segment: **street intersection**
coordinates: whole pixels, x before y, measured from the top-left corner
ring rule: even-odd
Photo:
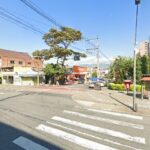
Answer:
[[[76,86],[58,87],[45,88],[33,88],[19,87],[21,88],[13,87],[1,88],[0,101],[0,131],[1,135],[0,142],[0,150],[20,150],[24,149],[29,150],[61,150],[63,149],[68,150],[72,149],[73,150],[110,150],[149,150],[150,144],[150,118],[146,113],[146,115],[135,113],[114,111],[103,108],[93,107],[97,104],[105,106],[110,100],[106,98],[106,103],[103,105],[102,101],[104,98],[103,96],[96,99],[96,94],[94,100],[89,96],[95,92],[81,85],[76,85]],[[84,97],[86,94],[89,98],[89,101]],[[83,93],[82,98],[77,95]],[[110,102],[115,107],[114,103],[115,102]],[[83,102],[84,98],[86,101]],[[90,103],[91,101],[95,104]]]

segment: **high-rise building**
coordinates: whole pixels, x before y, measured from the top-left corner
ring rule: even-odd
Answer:
[[[150,57],[150,36],[149,38],[149,44],[148,48],[149,46],[148,50],[148,54]]]
[[[145,41],[144,41],[140,43],[138,47],[139,52],[140,56],[149,55],[150,54],[149,49],[149,42]]]

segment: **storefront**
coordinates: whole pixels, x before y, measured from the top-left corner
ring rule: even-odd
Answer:
[[[42,72],[38,72],[34,71],[30,68],[15,68],[14,66],[13,70],[8,69],[10,70],[8,71],[5,67],[5,71],[3,68],[3,71],[2,71],[0,76],[2,80],[2,84],[11,84],[15,85],[28,86],[33,86],[38,84],[37,81],[38,83],[38,79],[39,77],[39,82],[40,84],[43,80],[44,73]]]
[[[77,81],[81,82],[85,82],[87,79],[88,72],[87,71],[87,67],[75,66],[73,66],[73,71],[74,79]]]

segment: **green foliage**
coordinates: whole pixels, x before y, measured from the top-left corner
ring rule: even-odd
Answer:
[[[140,82],[142,74],[142,70],[140,69],[142,69],[141,64],[141,58],[139,57],[137,57],[136,64],[136,77],[137,83],[141,83]]]
[[[54,56],[52,52],[52,51],[45,49],[41,50],[36,50],[31,54],[36,57],[38,56],[40,58],[45,58],[43,59],[47,60],[53,57]]]
[[[68,27],[64,27],[60,29],[60,30],[52,28],[53,29],[50,29],[48,33],[44,34],[43,38],[45,42],[49,47],[50,45],[50,49],[38,50],[37,50],[33,52],[33,56],[37,56],[44,57],[44,59],[48,59],[53,58],[53,57],[57,59],[57,64],[60,64],[63,68],[65,63],[65,62],[69,56],[76,54],[77,54],[81,57],[86,57],[86,54],[74,51],[74,50],[69,48],[71,44],[77,41],[81,40],[82,36],[82,33],[79,31]]]
[[[123,91],[125,90],[125,88],[124,84],[117,84],[111,83],[109,84],[108,85],[108,89],[114,90]]]
[[[45,75],[52,77],[53,76],[57,76],[64,75],[66,70],[64,69],[66,68],[62,68],[60,65],[56,64],[47,64],[45,68],[44,67],[44,71]]]
[[[140,57],[141,63],[141,68],[142,74],[150,74],[150,57],[145,55],[142,57]]]
[[[54,55],[52,56],[57,58],[57,64],[61,64],[63,68],[65,61],[66,61],[68,56],[70,56],[74,54],[78,54],[82,57],[86,57],[86,55],[75,51],[71,49],[69,49],[69,46],[76,41],[82,40],[81,39],[82,35],[80,31],[72,29],[73,28],[64,27],[60,29],[62,30],[53,29],[53,28],[49,30],[49,32],[44,35],[43,38],[46,43],[46,44],[50,46],[50,52]]]
[[[133,59],[129,57],[124,57],[118,56],[114,61],[110,67],[109,70],[110,70],[108,76],[108,78],[113,79],[114,79],[115,84],[116,83],[123,83],[124,80],[128,79],[133,80]],[[136,80],[139,85],[141,78],[142,74],[149,74],[150,72],[150,56],[141,56],[143,57],[138,56],[136,60]]]
[[[136,85],[136,90],[137,92],[141,92],[141,85]],[[130,87],[130,91],[131,91],[135,90],[132,88],[134,88],[132,84]]]
[[[92,75],[92,77],[97,77],[97,72],[93,72]]]
[[[121,91],[125,91],[126,89],[124,84],[120,84],[110,83],[108,85],[108,89]],[[137,92],[141,92],[141,85],[136,85],[136,90]],[[129,90],[132,91],[133,91],[133,85],[131,85]]]
[[[118,83],[122,83],[125,79],[130,78],[132,77],[133,69],[133,62],[131,58],[129,57],[124,57],[118,56],[110,67],[109,76],[109,78],[114,79],[115,79],[115,82]]]

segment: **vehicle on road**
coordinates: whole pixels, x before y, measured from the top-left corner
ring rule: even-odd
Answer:
[[[91,78],[89,81],[89,88],[100,87],[101,87],[105,86],[106,82],[104,79],[100,78]]]

